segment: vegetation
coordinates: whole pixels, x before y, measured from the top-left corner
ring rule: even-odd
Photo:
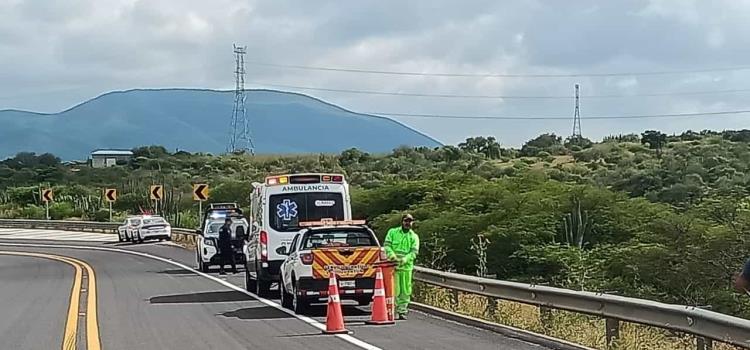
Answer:
[[[401,147],[386,155],[373,155],[352,148],[337,155],[275,156],[222,155],[171,153],[158,145],[134,149],[135,157],[127,166],[100,169],[63,164],[55,156],[23,153],[0,163],[0,217],[41,218],[45,214],[38,194],[41,187],[52,186],[56,200],[50,208],[52,218],[109,219],[101,195],[104,188],[117,188],[120,196],[114,206],[116,218],[151,207],[147,192],[150,184],[165,184],[164,214],[177,226],[196,226],[197,206],[190,195],[192,183],[208,182],[212,202],[232,201],[247,206],[251,184],[269,174],[309,171],[344,172],[353,186],[353,204],[356,217],[368,219],[379,234],[398,223],[400,214],[407,209],[417,217],[417,230],[423,242],[419,263],[431,267],[583,290],[600,291],[701,307],[750,318],[749,299],[730,290],[731,280],[747,257],[750,246],[746,238],[750,228],[750,130],[718,132],[688,132],[669,136],[655,130],[638,135],[613,135],[596,144],[584,139],[564,140],[553,134],[544,134],[526,143],[520,150],[502,148],[495,138],[474,137],[458,145],[433,149]]]

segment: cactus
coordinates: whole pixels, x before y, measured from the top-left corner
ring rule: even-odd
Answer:
[[[483,235],[479,233],[477,236],[471,239],[471,248],[476,252],[477,260],[477,270],[476,274],[480,277],[485,277],[488,275],[487,262],[487,251],[489,247],[490,240]]]
[[[565,239],[568,245],[575,246],[582,250],[585,238],[591,235],[593,220],[589,215],[587,211],[582,211],[580,199],[575,196],[572,198],[573,207],[570,213],[566,214],[563,220],[563,224],[565,231]]]

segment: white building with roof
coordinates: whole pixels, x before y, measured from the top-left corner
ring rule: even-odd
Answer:
[[[121,164],[125,164],[131,160],[133,156],[133,152],[129,150],[119,149],[97,149],[91,153],[91,166],[94,168],[98,168],[109,167]]]

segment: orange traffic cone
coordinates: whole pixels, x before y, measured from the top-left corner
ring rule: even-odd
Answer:
[[[383,273],[382,269],[379,266],[377,269],[374,292],[371,319],[365,324],[378,325],[393,324],[396,323],[388,318],[388,308],[386,304],[386,300],[384,284]]]
[[[337,280],[335,274],[331,271],[329,280],[328,301],[326,320],[326,330],[323,331],[324,334],[346,334],[350,332],[344,327],[344,322],[341,307],[341,303],[338,290]]]

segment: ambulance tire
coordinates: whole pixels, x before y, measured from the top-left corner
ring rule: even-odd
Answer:
[[[268,281],[258,280],[254,282],[256,287],[255,292],[255,294],[260,297],[268,297],[270,293],[271,282]]]
[[[246,266],[245,273],[245,289],[249,292],[255,292],[256,290],[256,281],[251,278],[250,275],[249,271]]]

